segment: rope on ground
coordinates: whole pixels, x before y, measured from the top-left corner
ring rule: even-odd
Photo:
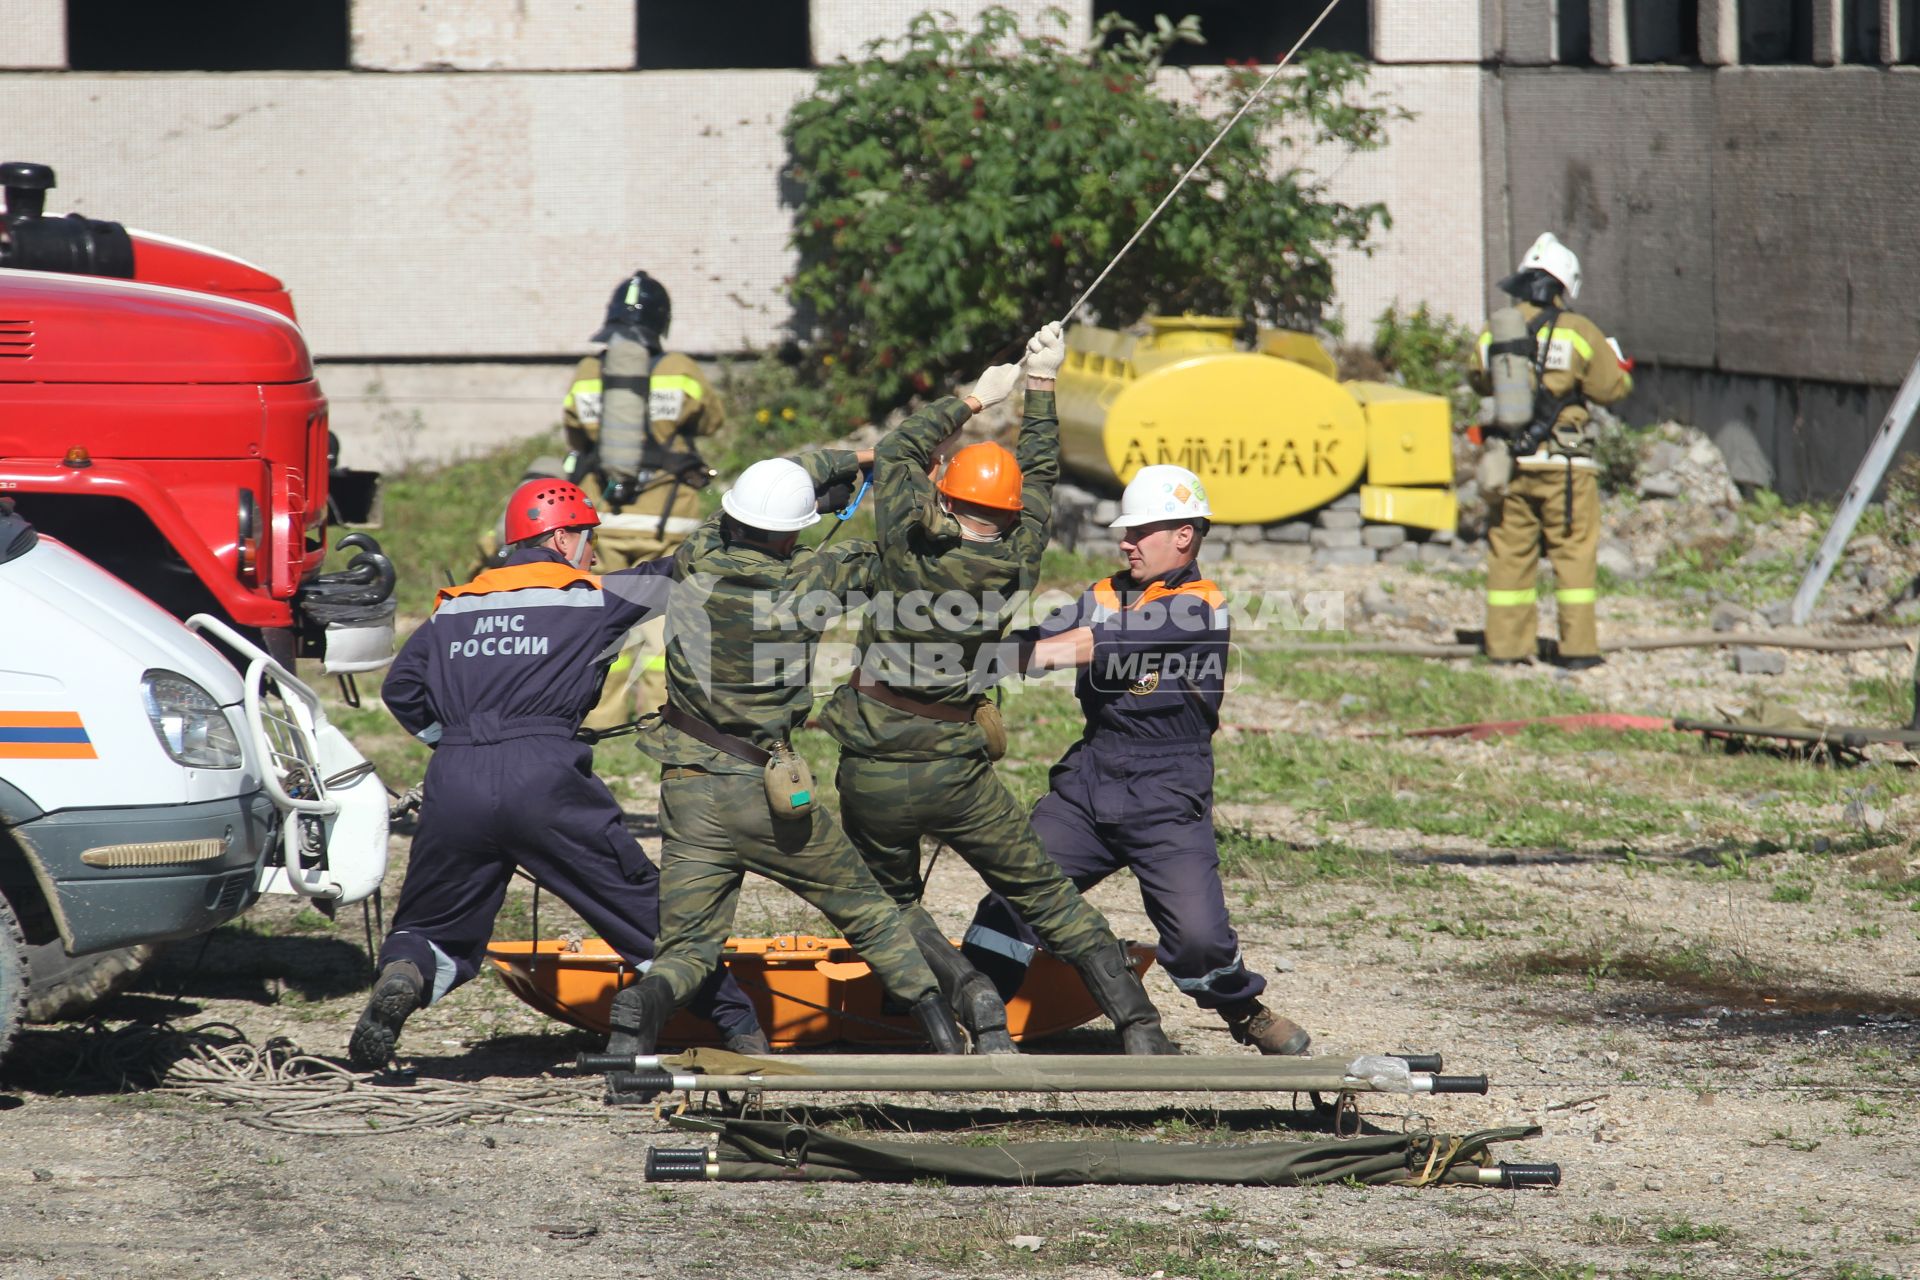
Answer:
[[[1838,653],[1915,647],[1912,636],[1887,634],[1852,637],[1827,637],[1795,632],[1708,632],[1671,633],[1621,639],[1600,646],[1604,652],[1648,651],[1675,648],[1743,646]],[[1323,656],[1402,656],[1436,658],[1472,658],[1485,653],[1481,645],[1461,643],[1447,644],[1411,642],[1365,641],[1346,644],[1301,644],[1274,646],[1266,652]]]
[[[257,1111],[238,1117],[248,1126],[282,1133],[340,1137],[390,1133],[512,1119],[562,1120],[604,1116],[598,1078],[501,1084],[426,1079],[403,1085],[378,1083],[380,1077],[352,1071],[335,1062],[308,1054],[283,1036],[256,1046],[230,1024],[210,1023],[182,1031],[164,1026],[149,1029],[160,1052],[176,1055],[156,1089]]]

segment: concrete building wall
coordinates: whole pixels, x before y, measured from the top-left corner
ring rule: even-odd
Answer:
[[[1374,59],[1384,63],[1479,63],[1485,55],[1482,36],[1483,0],[1430,0],[1412,5],[1401,0],[1372,0],[1372,38]]]
[[[0,0],[0,69],[63,68],[67,62],[66,21],[64,0]]]
[[[1910,287],[1920,255],[1920,225],[1907,212],[1905,168],[1885,163],[1888,140],[1920,136],[1920,71],[1859,68],[1740,67],[1717,70],[1640,67],[1620,71],[1510,70],[1501,79],[1506,134],[1508,256],[1514,259],[1540,230],[1554,229],[1582,255],[1586,284],[1579,303],[1641,358],[1732,373],[1884,386],[1899,382],[1920,346],[1920,299]]]
[[[1371,86],[1384,100],[1411,113],[1412,118],[1393,122],[1386,147],[1366,153],[1325,146],[1303,152],[1304,168],[1325,177],[1332,195],[1350,203],[1384,201],[1393,220],[1392,227],[1378,236],[1371,254],[1346,252],[1335,258],[1336,302],[1353,340],[1370,339],[1372,322],[1388,304],[1407,309],[1423,301],[1436,310],[1476,324],[1484,313],[1485,248],[1484,155],[1481,98],[1482,72],[1474,65],[1376,66]]]
[[[636,16],[633,0],[466,0],[459,4],[436,3],[432,0],[353,0],[350,13],[353,66],[394,72],[440,69],[481,70],[583,70],[632,68],[635,63]]]
[[[996,5],[1010,9],[1018,16],[1023,33],[1056,36],[1078,47],[1091,37],[1092,0],[942,0],[937,5],[926,0],[809,0],[809,20],[815,64],[822,65],[844,58],[856,60],[864,57],[868,44],[877,39],[894,39],[904,34],[909,19],[931,8],[952,13],[966,29],[975,27],[980,12]],[[1064,28],[1044,16],[1050,8],[1065,11],[1068,23]]]
[[[792,266],[778,176],[785,158],[778,125],[811,81],[808,73],[767,71],[623,74],[395,75],[304,74],[199,76],[17,75],[0,77],[0,119],[9,120],[10,157],[55,162],[61,183],[50,204],[213,245],[261,264],[290,283],[315,352],[331,358],[557,356],[576,353],[598,323],[608,291],[621,272],[646,266],[668,279],[675,298],[675,342],[695,352],[736,351],[772,342],[789,316],[779,285]]]

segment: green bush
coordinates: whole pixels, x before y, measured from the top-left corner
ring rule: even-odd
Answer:
[[[1476,359],[1476,331],[1451,317],[1434,314],[1425,302],[1403,315],[1396,306],[1389,306],[1376,322],[1373,351],[1376,360],[1409,389],[1446,397],[1452,405],[1454,422],[1458,427],[1477,420],[1480,398],[1468,385],[1467,379]]]
[[[828,390],[842,424],[952,382],[1067,310],[1265,76],[1251,67],[1196,82],[1196,104],[1154,91],[1163,53],[1173,44],[1199,41],[1198,19],[1158,20],[1150,32],[1109,14],[1088,50],[1070,50],[1056,36],[1023,34],[1012,12],[995,6],[966,31],[948,14],[921,13],[899,40],[874,42],[864,59],[830,65],[785,122],[798,198],[794,242],[802,259],[790,290],[814,341],[808,372]],[[1089,304],[1108,323],[1130,323],[1145,313],[1197,312],[1313,327],[1331,295],[1330,251],[1364,245],[1388,215],[1381,204],[1345,205],[1282,157],[1287,148],[1324,141],[1375,148],[1393,111],[1361,97],[1368,69],[1355,58],[1314,51],[1255,102]]]

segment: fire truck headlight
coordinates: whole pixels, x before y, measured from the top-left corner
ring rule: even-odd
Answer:
[[[143,674],[142,687],[147,715],[163,749],[175,762],[192,767],[226,769],[241,767],[245,756],[221,706],[201,686],[180,674],[154,669]]]

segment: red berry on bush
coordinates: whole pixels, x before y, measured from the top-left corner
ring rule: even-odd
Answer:
[[[963,155],[960,159],[960,167],[964,170],[970,170],[974,164],[974,157],[971,155]]]
[[[1052,247],[1057,249],[1064,247],[1064,239],[1060,232],[1054,232],[1050,238],[1050,243]]]

